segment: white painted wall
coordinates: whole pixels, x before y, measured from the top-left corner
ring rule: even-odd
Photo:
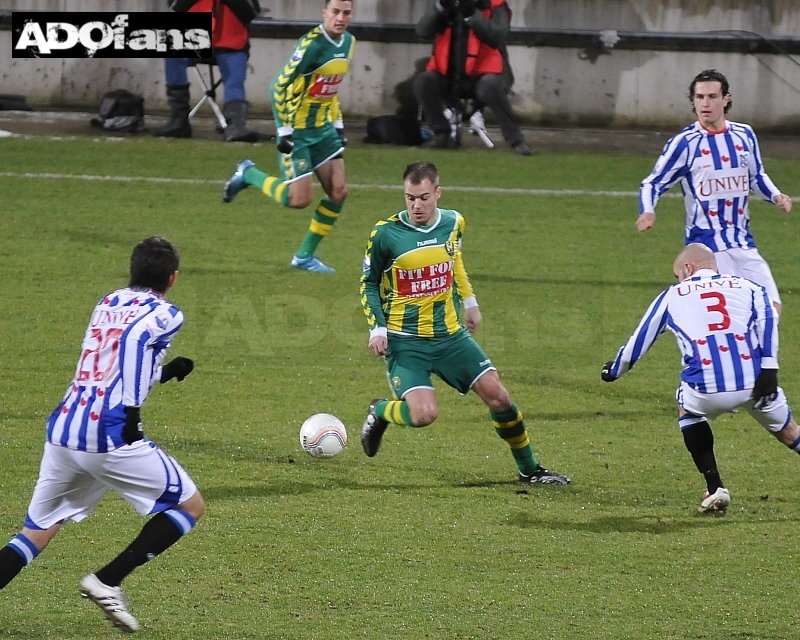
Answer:
[[[511,47],[510,57],[517,78],[511,99],[519,116],[531,123],[589,124],[596,126],[680,126],[692,118],[686,93],[690,79],[702,69],[716,67],[726,74],[731,82],[734,105],[730,115],[763,128],[800,128],[800,56],[654,52],[616,50],[590,63],[575,49]],[[512,26],[525,27],[690,32],[741,30],[769,35],[800,35],[800,2],[793,0],[754,2],[747,0],[508,0],[513,12]],[[0,31],[0,93],[23,94],[38,108],[97,108],[102,92],[120,87],[144,95],[147,112],[165,111],[163,64],[157,60],[51,60],[11,59],[11,31]],[[428,58],[431,46],[359,42],[354,65],[340,92],[346,116],[352,118],[394,112],[398,106],[397,94],[414,76],[414,66]],[[293,49],[294,41],[253,39],[247,90],[254,117],[269,117],[269,84]],[[69,11],[164,11],[168,0],[0,0],[0,10]],[[423,14],[431,0],[355,0],[356,22],[413,23]],[[321,17],[322,0],[262,0],[262,17],[289,20],[315,20]]]

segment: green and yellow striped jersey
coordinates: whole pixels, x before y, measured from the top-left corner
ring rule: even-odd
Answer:
[[[361,300],[370,330],[384,326],[389,333],[431,338],[452,335],[463,328],[461,320],[461,300],[474,296],[464,265],[461,250],[461,241],[465,226],[464,218],[455,210],[437,209],[436,221],[428,227],[417,227],[409,220],[407,212],[403,211],[377,223],[371,232],[365,255],[361,283]]]
[[[339,87],[349,69],[355,46],[355,38],[346,30],[338,41],[333,41],[321,24],[299,39],[292,55],[271,85],[272,108],[276,127],[291,127],[295,129],[305,129],[316,128],[342,119],[338,96]]]

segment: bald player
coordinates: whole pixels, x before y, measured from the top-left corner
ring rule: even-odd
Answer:
[[[679,253],[673,264],[673,271],[678,281],[660,294],[651,304],[628,342],[620,348],[615,359],[606,363],[600,373],[604,381],[613,382],[630,370],[666,329],[675,335],[682,354],[684,366],[676,396],[679,413],[678,423],[686,446],[707,484],[707,490],[699,508],[700,513],[725,512],[730,503],[730,493],[721,480],[713,450],[714,440],[709,420],[741,406],[762,426],[790,449],[800,453],[800,431],[777,379],[778,363],[778,324],[776,315],[765,288],[743,277],[719,274],[714,253],[703,244],[691,243]]]

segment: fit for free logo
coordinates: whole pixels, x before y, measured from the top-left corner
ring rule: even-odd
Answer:
[[[212,30],[212,14],[200,12],[174,13],[147,12],[131,13],[96,12],[16,12],[12,13],[12,58],[182,58],[191,57],[210,58],[212,54],[211,34]]]

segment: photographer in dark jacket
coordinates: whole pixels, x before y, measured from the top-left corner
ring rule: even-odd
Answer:
[[[414,93],[423,110],[424,119],[434,132],[434,136],[422,146],[429,148],[445,148],[449,146],[450,125],[444,114],[445,100],[470,97],[491,109],[507,143],[520,155],[532,155],[509,102],[508,93],[514,80],[508,59],[506,42],[510,29],[511,11],[505,0],[437,0],[418,23],[415,31],[420,38],[434,38],[434,51],[425,71],[414,79]]]
[[[259,0],[169,0],[169,7],[176,12],[212,12],[212,44],[215,58],[223,81],[224,97],[223,111],[227,124],[223,134],[225,141],[256,142],[257,134],[246,129],[247,103],[244,89],[249,53],[249,40],[248,25],[260,12]],[[166,90],[171,117],[165,126],[153,130],[153,135],[160,137],[189,138],[192,134],[189,118],[190,106],[190,95],[187,69],[189,65],[197,62],[197,58],[165,58]]]

